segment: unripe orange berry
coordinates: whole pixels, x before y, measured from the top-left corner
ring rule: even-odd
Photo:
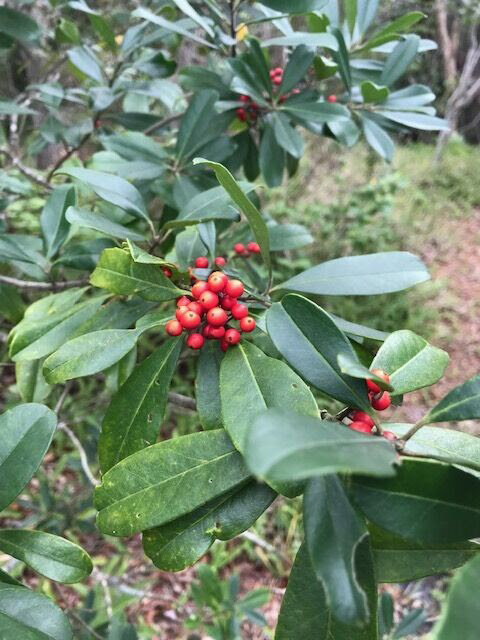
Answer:
[[[225,311],[220,307],[214,307],[208,311],[207,316],[207,322],[211,325],[216,327],[224,325],[228,321],[228,317]]]
[[[248,316],[248,307],[240,303],[236,303],[232,308],[231,311],[232,315],[235,319],[239,320]]]
[[[178,336],[182,333],[183,329],[182,326],[178,320],[173,319],[166,323],[165,329],[168,335],[173,336]]]
[[[225,286],[225,293],[229,296],[236,298],[240,297],[244,292],[244,284],[239,280],[236,279],[232,280],[228,280]]]
[[[239,325],[241,330],[244,332],[248,333],[253,331],[256,327],[256,322],[254,318],[250,316],[241,319]]]
[[[217,294],[209,290],[203,292],[200,296],[198,300],[202,306],[205,310],[209,310],[217,306],[218,306],[219,300]]]

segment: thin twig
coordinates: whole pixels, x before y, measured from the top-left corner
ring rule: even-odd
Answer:
[[[92,573],[92,577],[100,582],[104,592],[104,597],[107,615],[110,620],[112,619],[113,615],[113,603],[109,587],[109,584],[106,576],[103,574],[95,567]]]
[[[52,168],[47,175],[47,181],[49,184],[51,180],[56,171],[74,154],[81,149],[84,145],[91,137],[93,133],[94,129],[83,136],[79,143],[75,146],[70,148],[64,155],[60,157]]]
[[[258,536],[254,533],[248,530],[242,533],[238,536],[243,538],[264,549],[270,553],[279,556],[284,562],[290,563],[290,559],[286,555],[271,544]]]
[[[236,29],[235,4],[235,0],[230,0],[230,34],[234,42],[231,47],[231,57],[236,58]]]
[[[401,439],[404,443],[411,439],[424,424],[422,420],[413,425],[413,426],[405,435],[401,437]]]
[[[23,164],[21,160],[16,156],[12,152],[5,148],[0,148],[0,153],[4,154],[21,173],[31,181],[43,187],[44,189],[51,190],[52,188],[50,184],[32,169]]]
[[[143,133],[146,135],[150,135],[158,129],[162,128],[175,121],[183,117],[184,113],[174,114],[165,118],[145,129]]]
[[[95,639],[100,640],[106,640],[103,636],[98,633],[74,611],[69,609],[68,613],[71,617],[85,628]]]
[[[58,429],[66,433],[69,438],[74,446],[77,450],[79,454],[81,466],[84,473],[91,485],[95,487],[100,484],[98,480],[94,476],[90,468],[88,463],[88,459],[85,451],[80,441],[70,428],[63,422],[58,423]]]
[[[83,279],[67,281],[57,281],[47,282],[27,281],[21,280],[16,278],[0,274],[0,283],[8,284],[21,289],[46,290],[58,291],[87,284],[88,284],[88,280]]]
[[[196,411],[196,403],[194,399],[171,391],[168,395],[168,401],[171,403],[183,408],[193,410],[191,411]]]
[[[68,382],[63,389],[63,390],[55,406],[54,410],[57,415],[60,413],[63,407],[65,401],[69,393],[70,389],[70,385]]]

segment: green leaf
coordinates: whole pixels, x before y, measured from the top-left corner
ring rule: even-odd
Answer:
[[[277,142],[284,150],[295,158],[301,158],[304,152],[304,142],[301,136],[297,130],[291,126],[289,120],[285,114],[279,112],[272,115],[273,128]]]
[[[23,316],[25,310],[25,306],[19,291],[15,287],[1,283],[0,284],[0,317],[3,317],[11,323],[16,324],[20,322]]]
[[[315,417],[319,415],[318,408],[311,392],[305,384],[285,363],[265,355],[259,348],[247,342],[242,342],[233,349],[229,350],[223,359],[220,372],[220,390],[224,425],[235,445],[240,451],[244,451],[248,428],[258,414],[268,408],[289,409]],[[242,394],[237,392],[242,388]]]
[[[392,476],[395,472],[393,466],[397,459],[394,448],[385,439],[358,433],[339,423],[319,419],[276,408],[261,413],[252,423],[248,432],[244,448],[246,462],[254,475],[270,482],[297,481],[333,473],[360,473],[382,477]]]
[[[271,9],[281,13],[296,14],[308,13],[312,11],[316,11],[321,9],[326,5],[326,0],[297,0],[293,3],[289,0],[261,0],[261,4]]]
[[[125,458],[103,476],[103,483],[95,491],[95,503],[98,510],[98,526],[104,534],[116,536],[129,536],[135,533],[171,522],[245,482],[250,477],[241,456],[234,448],[224,430],[215,430],[178,437],[154,445]],[[180,494],[178,488],[182,485],[186,488]]]
[[[395,148],[393,141],[386,131],[365,113],[360,113],[364,134],[367,142],[372,149],[388,162],[392,162]]]
[[[42,402],[49,394],[51,390],[51,386],[46,383],[42,372],[43,360],[33,360],[29,361],[21,361],[16,363],[15,369],[15,373],[18,391],[23,402]]]
[[[9,115],[31,115],[36,113],[35,111],[29,108],[20,105],[13,101],[8,101],[0,100],[0,116]],[[0,10],[4,7],[0,7]]]
[[[422,419],[421,424],[427,424],[448,421],[460,421],[480,418],[480,375],[477,375],[454,389],[449,393]]]
[[[184,341],[180,338],[168,340],[135,368],[130,376],[113,397],[104,417],[98,450],[101,472],[105,473],[120,460],[137,451],[155,443],[164,417],[170,384]]]
[[[377,627],[377,594],[371,554],[367,539],[358,547],[356,567],[361,587],[367,594],[370,613],[370,621],[368,625],[362,628],[342,624],[333,618],[327,604],[325,594],[321,584],[316,578],[305,543],[300,548],[294,562],[282,604],[275,636],[275,640],[348,640],[377,640],[378,636]]]
[[[91,229],[115,238],[128,239],[141,242],[145,241],[145,236],[129,228],[111,220],[104,215],[75,207],[69,207],[66,212],[66,219],[71,224],[75,224],[81,227]]]
[[[301,225],[295,224],[275,224],[268,226],[268,230],[270,242],[270,251],[288,251],[298,249],[313,243],[314,239],[307,228]]]
[[[89,47],[85,46],[78,46],[67,51],[67,55],[71,64],[80,71],[98,84],[104,84],[104,78],[100,61]]]
[[[38,23],[26,14],[4,6],[0,7],[0,33],[4,34],[14,39],[19,40],[24,44],[28,45],[38,40],[41,35],[41,31]]]
[[[449,362],[449,355],[444,351],[436,347],[431,346],[425,339],[408,330],[401,330],[390,334],[375,356],[370,368],[383,370],[390,375],[390,382],[394,389],[394,395],[400,395],[432,385],[441,379]]]
[[[381,85],[391,86],[400,78],[401,78],[416,56],[418,52],[420,41],[420,37],[416,35],[409,35],[397,44],[386,60],[380,79]]]
[[[406,539],[426,543],[439,544],[459,542],[478,537],[480,533],[480,481],[477,477],[451,466],[431,461],[426,461],[404,459],[395,478],[378,481],[374,479],[357,477],[353,479],[351,485],[353,497],[368,519],[384,529]]]
[[[215,103],[218,99],[218,93],[210,90],[203,90],[195,94],[186,112],[182,118],[178,133],[175,151],[178,159],[191,157],[204,144],[213,138],[209,127],[215,114]]]
[[[328,261],[313,267],[277,286],[272,290],[288,290],[319,295],[375,295],[399,291],[428,280],[430,276],[424,264],[420,259],[408,252],[383,252],[373,254],[340,258]]]
[[[24,562],[37,572],[53,580],[68,584],[81,581],[88,577],[93,568],[91,560],[87,553],[79,546],[61,537],[39,531],[15,529],[1,529],[0,534],[0,550]]]
[[[173,0],[176,6],[185,14],[200,26],[213,38],[215,34],[209,23],[197,12],[187,0]]]
[[[261,247],[262,256],[269,273],[271,273],[271,267],[268,230],[266,225],[260,213],[253,203],[243,191],[235,180],[232,175],[223,165],[200,158],[196,158],[193,164],[207,164],[215,173],[219,182],[224,188],[234,202],[245,215],[253,232],[255,239]]]
[[[396,111],[380,109],[376,112],[389,120],[390,120],[399,124],[416,129],[430,131],[445,131],[449,130],[449,126],[446,120],[436,117],[419,113],[402,111]]]
[[[9,354],[14,362],[37,360],[51,354],[77,333],[80,329],[99,309],[107,296],[101,295],[73,306],[69,309],[55,316],[49,316],[43,321],[27,317],[17,327],[10,345]]]
[[[22,587],[24,586],[21,582],[14,578],[4,571],[0,569],[0,583],[3,583],[16,586]]]
[[[303,44],[297,46],[291,55],[283,73],[282,83],[279,89],[279,94],[284,95],[290,92],[299,82],[303,80],[314,59],[314,52]]]
[[[456,640],[460,632],[462,640],[476,640],[478,636],[478,590],[480,586],[480,557],[476,557],[468,562],[463,568],[456,572],[451,582],[446,602],[443,607],[440,617],[435,626],[432,633],[432,640]]]
[[[220,366],[223,356],[223,354],[219,347],[218,343],[210,341],[201,349],[197,364],[197,368],[195,380],[195,390],[197,409],[200,421],[204,429],[208,430],[222,428],[223,424],[221,412],[220,385]]]
[[[338,28],[334,28],[332,32],[337,41],[337,52],[333,54],[333,58],[338,66],[339,73],[345,86],[350,94],[352,87],[352,74],[350,64],[350,58],[349,54],[342,31]]]
[[[130,14],[134,17],[138,17],[153,23],[167,30],[192,40],[202,45],[215,49],[217,48],[215,45],[204,39],[185,29],[177,22],[171,22],[160,16],[156,15],[149,10],[143,7],[139,7]]]
[[[73,640],[73,635],[68,619],[61,609],[48,598],[23,587],[4,584],[0,583],[0,636],[6,639],[17,638],[24,640]]]
[[[283,148],[278,144],[274,129],[270,122],[265,122],[265,124],[259,147],[259,165],[261,172],[265,179],[266,184],[271,188],[281,186],[285,167],[285,153]]]
[[[370,413],[371,409],[368,399],[366,383],[362,380],[353,379],[348,375],[342,374],[337,360],[340,353],[355,363],[358,359],[349,341],[326,312],[317,305],[303,296],[289,294],[279,303],[274,303],[267,313],[266,319],[267,331],[276,347],[285,359],[306,381],[327,394],[345,403]]]
[[[268,486],[250,482],[247,485],[222,495],[192,512],[163,526],[148,530],[143,535],[143,547],[146,554],[158,568],[164,571],[180,571],[192,565],[204,555],[216,540],[230,540],[249,528],[271,504],[276,495]]]
[[[344,5],[345,15],[350,33],[353,34],[355,26],[357,15],[357,0],[345,0]]]
[[[383,102],[387,99],[389,95],[389,91],[387,87],[378,85],[370,81],[365,81],[361,83],[361,91],[364,103],[378,103]]]
[[[130,330],[115,329],[96,331],[82,335],[65,343],[56,351],[46,359],[43,369],[44,377],[49,384],[61,383],[71,379],[95,374],[108,368],[117,362],[135,347],[137,340],[143,331],[142,329]]]
[[[7,411],[0,416],[0,473],[2,480],[0,487],[0,510],[6,508],[17,496],[29,481],[38,468],[49,446],[56,428],[57,420],[55,414],[42,404],[29,403],[27,404],[19,405]]]
[[[355,556],[359,544],[368,534],[365,522],[360,518],[351,505],[338,478],[334,474],[313,479],[308,482],[304,497],[304,517],[305,537],[312,565],[317,578],[322,584],[326,593],[328,603],[334,617],[345,624],[362,624],[368,620],[369,614],[366,595],[359,585],[355,571]]]
[[[333,104],[326,102],[306,102],[288,101],[282,106],[282,110],[300,121],[312,122],[320,124],[324,124],[336,120],[350,116],[349,110],[341,104]]]
[[[384,390],[390,391],[394,390],[391,384],[387,383],[381,378],[372,373],[370,370],[359,362],[357,356],[354,360],[348,355],[341,353],[337,357],[337,362],[341,372],[349,376],[363,380],[373,380],[378,386]]]
[[[65,217],[65,213],[67,208],[75,205],[75,190],[70,185],[62,185],[54,190],[48,199],[42,212],[40,219],[40,223],[46,247],[46,252],[47,258],[53,257],[66,240],[70,229],[70,226]]]
[[[448,572],[462,565],[477,554],[480,550],[480,546],[476,543],[465,542],[453,544],[440,543],[436,545],[419,543],[405,540],[372,525],[370,529],[377,582],[391,583],[406,582],[420,579],[424,577]]]
[[[373,34],[367,43],[362,49],[376,47],[380,40],[386,41],[384,39],[389,36],[396,36],[401,32],[405,31],[418,22],[426,17],[425,13],[418,11],[411,11],[397,18]]]
[[[330,78],[335,75],[338,69],[338,65],[333,61],[329,58],[320,55],[315,57],[314,61],[314,65],[315,75],[318,80],[324,80]]]
[[[320,47],[336,51],[338,50],[338,43],[335,37],[328,33],[313,33],[296,31],[290,35],[276,37],[263,41],[262,45],[265,47],[276,46],[286,47],[303,45],[314,48]]]
[[[430,458],[480,471],[480,438],[463,432],[450,429],[445,429],[438,427],[422,427],[404,444],[404,455],[414,455]],[[414,425],[408,424],[393,424],[389,423],[384,425],[386,429],[392,429],[400,438]]]
[[[111,174],[82,168],[63,168],[57,172],[71,176],[89,187],[102,199],[126,211],[135,217],[141,219],[150,220],[142,197],[139,191],[131,184],[122,178]]]
[[[177,220],[182,220],[196,222],[212,219],[220,218],[230,219],[233,212],[229,212],[229,208],[232,204],[231,198],[225,190],[223,186],[218,186],[199,193],[189,200],[178,216]],[[239,182],[238,185],[246,195],[256,187],[247,182]]]
[[[130,295],[135,294],[147,300],[159,302],[173,299],[187,292],[179,288],[168,278],[164,275],[160,265],[139,263],[134,261],[128,252],[118,248],[103,250],[97,266],[90,278],[92,285],[99,287],[120,295]]]

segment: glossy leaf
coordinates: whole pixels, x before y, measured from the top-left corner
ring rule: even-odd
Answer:
[[[0,636],[6,639],[17,638],[24,640],[73,640],[73,634],[68,619],[61,609],[54,604],[51,599],[23,587],[4,584],[0,583]]]
[[[137,341],[143,330],[139,329],[131,330],[114,329],[96,331],[82,335],[66,342],[56,351],[45,360],[43,371],[44,377],[49,384],[61,383],[71,379],[95,374],[108,368],[117,362],[135,347]]]
[[[301,136],[297,130],[291,126],[289,120],[285,114],[279,112],[272,115],[273,129],[277,143],[289,154],[296,158],[301,158],[304,152],[304,142]]]
[[[155,443],[165,412],[171,379],[175,370],[183,343],[183,339],[175,338],[167,341],[134,369],[134,371],[113,397],[104,417],[98,449],[101,472],[105,473],[119,461],[137,451]]]
[[[156,15],[146,8],[142,7],[139,7],[132,12],[132,16],[141,18],[157,25],[168,31],[171,31],[192,40],[197,43],[211,48],[216,48],[216,46],[203,38],[196,35],[195,32],[186,30],[178,23],[167,20],[161,16]]]
[[[306,13],[322,9],[326,5],[326,0],[296,0],[294,4],[289,0],[262,0],[261,3],[269,8],[282,13],[296,14],[299,13]]]
[[[478,600],[477,596],[480,585],[480,557],[476,557],[468,562],[465,566],[456,573],[451,581],[447,599],[444,605],[439,619],[432,632],[432,640],[457,640],[460,631],[462,640],[476,640],[478,636]]]
[[[419,48],[420,40],[419,36],[413,35],[407,36],[397,44],[387,59],[379,81],[386,86],[392,86],[405,72],[416,56]]]
[[[134,261],[127,251],[116,248],[104,250],[98,264],[90,278],[91,283],[96,286],[120,295],[130,295],[135,294],[147,300],[159,302],[174,299],[186,292],[180,289],[168,278],[163,273],[161,266],[153,264],[143,264]]]
[[[18,391],[23,402],[42,402],[49,394],[51,390],[51,386],[47,384],[43,376],[42,370],[43,364],[42,360],[17,361],[15,368],[15,374]]]
[[[275,287],[274,290],[288,290],[319,295],[374,295],[399,291],[428,280],[430,276],[423,262],[415,256],[407,252],[384,252],[373,254],[340,258],[328,261],[313,267]]]
[[[41,34],[41,29],[35,20],[25,13],[13,9],[2,5],[0,8],[0,32],[27,45],[37,40]]]
[[[218,93],[210,90],[203,90],[195,94],[185,114],[182,119],[178,133],[175,152],[179,159],[192,157],[205,143],[211,140],[214,136],[210,127],[213,121],[214,109],[214,105],[218,98]]]
[[[358,433],[337,422],[332,422],[275,408],[258,415],[251,425],[247,435],[245,447],[245,459],[253,474],[259,478],[274,482],[291,480],[297,481],[333,473],[361,473],[370,475],[387,477],[395,474],[394,465],[397,459],[395,451],[391,444],[383,439]]]
[[[363,131],[367,142],[373,150],[388,162],[393,161],[394,149],[394,145],[393,141],[386,131],[381,127],[371,118],[365,113],[361,112]]]
[[[197,363],[197,368],[195,380],[195,392],[197,408],[200,421],[204,429],[208,430],[222,428],[223,424],[221,412],[220,385],[220,366],[223,356],[223,354],[216,342],[210,341],[201,350]]]
[[[282,83],[279,89],[280,95],[284,95],[291,91],[305,76],[313,61],[314,57],[314,52],[302,43],[293,51],[285,68],[282,79]]]
[[[400,395],[432,385],[442,378],[450,359],[446,352],[436,347],[431,346],[425,339],[408,330],[401,330],[390,334],[377,353],[370,368],[385,370],[390,376],[390,381],[396,395]]]
[[[384,117],[398,124],[417,129],[428,131],[447,131],[449,128],[447,121],[441,118],[436,117],[419,113],[403,111],[397,111],[382,109],[377,112]]]
[[[334,617],[346,624],[361,624],[368,620],[369,614],[366,596],[359,584],[355,572],[355,556],[359,544],[368,534],[365,524],[351,505],[339,479],[334,474],[313,479],[308,482],[304,497],[304,516],[305,538],[312,565],[317,578],[322,584],[327,596],[327,601]]]
[[[343,105],[337,104],[333,104],[326,102],[299,102],[295,101],[286,102],[281,109],[294,118],[300,121],[312,122],[320,124],[328,123],[341,118],[349,117],[349,111]]]
[[[0,550],[24,562],[37,572],[53,580],[68,584],[81,581],[88,577],[93,567],[90,557],[81,547],[61,537],[39,531],[15,529],[0,529]]]
[[[314,239],[307,228],[301,225],[295,224],[277,224],[273,225],[269,225],[268,230],[270,241],[270,251],[288,251],[298,249],[313,243]]]
[[[377,527],[370,527],[376,576],[379,582],[394,583],[416,580],[429,576],[448,572],[462,565],[477,554],[480,550],[480,545],[476,543],[464,542],[452,544],[440,543],[436,545],[430,544],[423,544],[402,539]]]
[[[75,207],[68,207],[66,214],[66,218],[68,222],[88,229],[92,229],[111,237],[123,239],[129,239],[140,242],[145,241],[145,236],[125,226],[111,220],[104,215]]]
[[[277,46],[286,47],[293,46],[297,47],[303,45],[314,48],[320,47],[329,49],[334,51],[338,51],[338,43],[335,37],[328,33],[316,33],[302,32],[298,31],[286,36],[280,36],[265,40],[262,44],[264,47]]]
[[[271,188],[278,187],[282,184],[285,166],[285,151],[278,142],[272,123],[268,120],[265,124],[260,143],[258,160],[260,169],[267,185]]]
[[[206,553],[215,540],[230,540],[252,526],[264,511],[270,506],[276,495],[268,486],[251,482],[239,489],[224,494],[192,512],[172,522],[145,532],[143,536],[143,549],[156,567],[164,571],[180,571],[192,565]]]
[[[454,389],[443,398],[421,421],[422,424],[427,424],[446,421],[460,421],[480,418],[480,375],[477,375]]]
[[[291,366],[308,382],[325,393],[349,405],[371,412],[365,383],[342,373],[337,361],[340,354],[345,355],[349,361],[358,362],[357,357],[349,341],[326,312],[317,305],[303,296],[288,294],[280,303],[276,303],[268,310],[266,318],[268,333],[276,347]]]
[[[372,82],[368,81],[364,81],[361,85],[361,91],[363,99],[365,103],[377,103],[384,102],[387,98],[389,94],[389,91],[387,87],[379,86]]]
[[[7,411],[0,416],[0,473],[2,480],[0,487],[0,510],[6,508],[17,496],[29,481],[38,468],[50,445],[57,423],[56,415],[46,407],[40,404],[32,403],[19,405]]]
[[[95,491],[95,503],[98,510],[98,526],[104,534],[116,536],[129,536],[135,533],[171,522],[245,482],[250,477],[241,456],[234,448],[226,433],[222,429],[183,436],[156,444],[125,458],[103,476],[103,484]],[[179,492],[179,486],[188,487],[188,491]]]
[[[43,236],[45,241],[47,258],[54,256],[65,241],[69,232],[70,226],[65,217],[65,213],[67,208],[75,205],[75,191],[70,185],[62,185],[54,190],[47,201],[40,217],[40,222]]]
[[[261,248],[261,254],[269,272],[271,272],[271,267],[268,230],[266,224],[257,208],[240,187],[231,174],[223,165],[200,158],[194,159],[194,164],[207,164],[209,168],[215,172],[218,180],[227,192],[233,201],[246,216],[255,238]]]
[[[352,482],[352,492],[354,499],[369,520],[386,530],[407,539],[425,543],[441,544],[459,542],[478,537],[480,533],[480,479],[457,468],[436,462],[404,459],[395,478],[378,481],[374,479],[357,477]]]
[[[104,78],[100,62],[91,49],[86,46],[78,46],[67,51],[67,55],[71,64],[84,74],[93,80],[98,84],[104,84]]]

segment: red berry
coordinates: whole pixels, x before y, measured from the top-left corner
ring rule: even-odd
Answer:
[[[202,293],[198,299],[200,303],[205,310],[209,310],[217,306],[218,306],[219,300],[217,294],[209,290]]]
[[[382,370],[378,369],[374,369],[370,371],[372,373],[386,382],[389,383],[390,379],[389,375]],[[377,393],[381,392],[381,388],[373,380],[367,379],[367,386],[370,391]]]
[[[224,295],[221,301],[221,307],[227,310],[231,310],[234,305],[238,303],[237,302],[236,298],[232,298],[231,296],[225,295]]]
[[[282,80],[282,76],[278,75],[274,77],[272,81],[274,85],[278,86],[282,84],[283,78]]]
[[[228,281],[228,277],[222,272],[217,271],[210,274],[208,279],[208,283],[210,291],[217,293],[224,289]]]
[[[348,427],[356,431],[367,434],[371,434],[372,428],[369,424],[359,421],[353,421]]]
[[[247,118],[247,114],[244,108],[238,108],[236,111],[236,113],[237,117],[240,121],[245,122]]]
[[[333,94],[327,97],[327,101],[330,103],[336,103],[337,101],[337,96]]]
[[[246,95],[241,95],[239,99],[240,99],[241,102],[246,103],[250,102],[250,97]]]
[[[232,308],[231,311],[232,315],[235,319],[239,320],[248,316],[248,307],[240,303],[236,303]]]
[[[358,421],[363,422],[371,426],[372,427],[374,426],[374,422],[372,418],[365,412],[359,410],[355,410],[351,415],[351,419],[354,421]]]
[[[239,280],[234,279],[232,280],[228,280],[225,286],[225,293],[229,296],[236,298],[240,297],[244,292],[244,287],[243,283]]]
[[[167,334],[171,336],[178,336],[182,333],[183,329],[182,326],[178,320],[173,319],[168,322],[167,323],[165,327]]]
[[[248,333],[253,331],[256,327],[256,322],[254,318],[250,316],[248,316],[241,319],[239,324],[242,331]]]
[[[226,262],[227,262],[225,258],[221,256],[219,256],[215,258],[215,265],[221,267],[225,266]]]
[[[221,339],[225,336],[226,330],[224,326],[214,327],[212,326],[210,330],[210,336],[213,338],[217,339]],[[206,325],[209,326],[211,325]]]
[[[396,434],[390,431],[385,431],[384,430],[383,435],[386,439],[390,441],[394,441],[398,439],[397,438]]]
[[[284,72],[282,67],[277,67],[273,69],[274,76],[275,75],[283,75],[283,71]]]
[[[224,325],[227,322],[228,318],[226,311],[219,307],[214,307],[208,311],[207,316],[207,322],[211,325],[216,327]]]
[[[391,404],[391,399],[390,395],[385,391],[379,398],[372,398],[371,403],[372,407],[378,411],[382,411],[387,409]]]
[[[182,307],[178,307],[175,314],[178,321],[179,320],[180,321],[182,316],[189,310],[188,306],[180,306]]]
[[[201,324],[201,319],[200,315],[192,311],[189,310],[183,314],[180,319],[180,323],[185,329],[190,330],[197,328]]]
[[[261,251],[260,245],[258,243],[254,242],[251,242],[247,244],[247,249],[252,253],[260,253]]]
[[[203,347],[204,343],[204,338],[201,334],[197,333],[194,333],[188,336],[186,343],[186,345],[195,350],[201,349]]]
[[[197,281],[193,286],[191,292],[192,290],[192,295],[197,299],[201,298],[200,297],[204,292],[209,290],[209,287],[207,282],[203,281]]]
[[[301,93],[301,90],[298,88],[294,88],[291,93],[294,95],[297,95]]]
[[[195,301],[188,304],[188,310],[192,311],[196,313],[201,316],[203,315],[204,311],[203,306],[198,302]]]
[[[209,262],[208,258],[204,256],[201,256],[196,258],[195,262],[195,266],[198,268],[208,268],[209,264]]]
[[[282,104],[286,101],[287,97],[286,95],[281,95],[283,96],[280,96],[278,102],[280,103],[278,104]]]
[[[208,339],[212,337],[211,334],[211,330],[214,328],[209,325],[205,325],[202,331],[203,336]]]
[[[234,250],[237,254],[242,255],[245,250],[245,246],[241,243],[236,243],[234,246]]]
[[[177,299],[177,307],[186,306],[191,302],[191,300],[185,296],[183,296]]]
[[[224,339],[227,344],[231,345],[235,345],[239,342],[241,341],[241,334],[238,330],[234,329],[228,329],[225,334]]]
[[[168,278],[171,278],[172,276],[172,271],[168,268],[164,267],[162,270],[164,275]]]
[[[221,344],[220,342],[220,346],[222,350],[222,351],[226,352],[229,347],[229,343],[222,339]]]

